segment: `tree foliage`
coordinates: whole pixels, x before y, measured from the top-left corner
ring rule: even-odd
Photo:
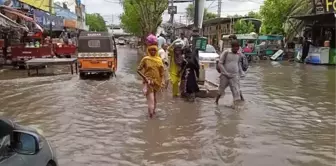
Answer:
[[[187,19],[192,22],[194,21],[194,15],[195,9],[193,4],[189,4],[187,8],[186,7],[186,11]],[[204,9],[204,13],[203,20],[206,20],[215,18],[218,16],[214,13],[208,12],[207,9]]]
[[[92,13],[94,14],[86,14],[86,25],[89,25],[89,30],[92,31],[107,31],[107,29],[105,21],[101,15],[97,13]]]
[[[240,21],[235,22],[234,26],[234,30],[236,34],[248,34],[255,31],[254,24],[253,26],[252,22],[247,21],[243,21],[239,20]]]
[[[294,0],[280,0],[282,1],[276,0],[265,0],[263,5],[261,6],[260,13],[263,19],[262,33],[267,34],[284,34],[285,32],[284,27],[284,23],[286,22],[292,6],[294,2]]]
[[[250,11],[247,15],[247,16],[252,18],[261,19],[262,17],[259,12]]]
[[[128,32],[140,37],[146,37],[144,36],[151,34],[149,33],[156,34],[157,28],[161,23],[162,21],[162,16],[163,12],[167,9],[168,5],[168,0],[123,0],[122,3],[124,11],[120,17],[121,21],[121,26]]]
[[[292,3],[290,7],[288,16],[303,15],[311,14],[313,10],[313,1],[309,0],[298,0],[293,3]],[[286,37],[286,39],[291,40],[300,32],[303,30],[304,26],[304,22],[299,20],[293,19],[287,19],[286,23],[284,25],[284,29]]]

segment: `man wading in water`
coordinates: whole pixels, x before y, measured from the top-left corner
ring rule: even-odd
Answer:
[[[240,101],[242,101],[240,93],[241,93],[239,79],[240,81],[240,74],[244,72],[242,71],[241,58],[241,54],[242,53],[238,52],[240,46],[239,45],[238,41],[234,40],[231,43],[231,51],[225,51],[220,57],[220,59],[218,65],[221,74],[220,77],[220,82],[218,91],[218,95],[215,102],[218,106],[218,102],[221,96],[225,95],[225,89],[229,86],[233,96],[234,105],[232,106],[236,109]]]

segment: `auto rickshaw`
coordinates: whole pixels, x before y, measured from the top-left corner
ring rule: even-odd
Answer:
[[[258,35],[254,33],[250,33],[252,34],[236,34],[237,39],[239,43],[242,48],[247,44],[251,47],[253,51],[250,53],[244,53],[246,57],[247,57],[249,61],[251,61],[253,56],[257,57],[258,55],[258,50],[256,44],[257,46],[258,39]],[[231,47],[230,40],[231,42],[230,36],[232,35],[223,35],[222,38],[222,50],[224,51],[230,49]]]
[[[80,78],[84,78],[90,74],[103,74],[106,76],[115,76],[117,69],[117,60],[118,58],[117,53],[117,49],[114,37],[107,32],[81,32],[78,41],[78,63]]]
[[[257,45],[258,39],[258,35],[256,33],[253,33],[249,34],[236,34],[237,38],[237,39],[239,42],[241,47],[244,48],[247,44],[251,49],[252,47],[252,52],[248,53],[249,52],[244,52],[244,55],[249,59],[247,60],[252,61],[252,57],[257,58],[259,54],[259,49]]]

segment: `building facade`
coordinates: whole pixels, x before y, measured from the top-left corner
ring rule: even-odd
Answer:
[[[208,38],[208,43],[214,46],[218,46],[218,42],[221,40],[223,35],[235,34],[233,25],[235,21],[239,19],[240,18],[214,18],[216,19],[212,19],[205,21],[204,21],[203,25],[202,32],[201,32],[203,36]]]

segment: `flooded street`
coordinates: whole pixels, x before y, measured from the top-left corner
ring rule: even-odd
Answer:
[[[69,74],[44,77],[26,77],[26,71],[5,71],[0,74],[0,116],[6,116],[26,125],[31,125],[44,131],[44,135],[50,140],[57,151],[60,166],[109,166],[113,165],[130,166],[146,165],[185,166],[221,166],[225,165],[234,166],[331,166],[335,164],[335,67],[305,65],[293,63],[279,63],[264,61],[257,64],[252,64],[246,77],[242,82],[242,90],[246,99],[245,110],[236,112],[225,106],[231,104],[232,100],[231,92],[227,89],[228,95],[221,99],[218,108],[214,103],[214,99],[197,99],[197,103],[187,103],[179,99],[173,99],[170,92],[159,95],[158,113],[157,118],[150,121],[147,117],[147,110],[144,96],[141,92],[141,82],[136,73],[138,59],[135,50],[130,50],[127,46],[119,48],[119,61],[117,77],[107,81],[91,80],[79,80],[78,76]],[[208,69],[207,74],[207,79],[216,81],[218,74],[214,69]],[[16,73],[8,79],[10,73]],[[26,78],[17,78],[22,75]]]

